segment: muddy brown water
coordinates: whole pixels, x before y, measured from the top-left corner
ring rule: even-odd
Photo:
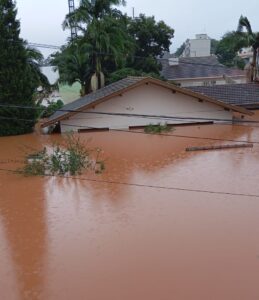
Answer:
[[[118,300],[146,299],[151,300],[228,300],[233,299],[238,300],[259,299],[259,198],[159,189],[85,181],[82,178],[204,190],[259,195],[259,144],[252,149],[240,149],[187,153],[184,148],[189,146],[221,144],[215,141],[112,132],[81,134],[81,138],[86,140],[91,137],[90,147],[99,147],[103,149],[102,157],[105,161],[106,170],[101,176],[87,172],[78,179],[50,178],[31,178],[0,171],[0,300],[55,299]],[[0,138],[0,169],[16,169],[26,153],[63,139],[60,135],[48,136],[33,134],[16,137]],[[177,134],[259,142],[259,128],[253,127],[223,125],[207,125],[178,128],[172,133]]]

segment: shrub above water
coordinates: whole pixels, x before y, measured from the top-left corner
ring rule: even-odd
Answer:
[[[150,133],[157,134],[165,132],[168,132],[172,130],[172,128],[165,123],[164,125],[163,125],[159,123],[160,124],[153,125],[155,124],[149,124],[149,125],[145,127],[144,131],[146,132],[144,133]]]
[[[61,175],[61,176],[68,175],[79,175],[85,170],[91,170],[97,173],[101,173],[104,169],[104,162],[99,159],[100,149],[92,150],[89,149],[86,144],[81,142],[79,137],[72,134],[68,134],[65,139],[65,142],[62,144],[57,144],[51,147],[53,148],[48,151],[46,147],[42,150],[28,155],[26,158],[25,164],[21,172],[28,176]]]

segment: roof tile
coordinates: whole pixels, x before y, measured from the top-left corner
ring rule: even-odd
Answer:
[[[162,68],[161,75],[168,80],[184,79],[195,78],[222,77],[225,75],[230,76],[245,76],[244,71],[237,69],[233,68],[229,68],[219,63],[219,62],[216,56],[211,56],[207,57],[202,57],[180,58],[179,61],[179,65],[170,66],[167,59],[161,59]]]
[[[252,105],[259,105],[259,83],[247,83],[245,84],[235,84],[221,85],[207,86],[189,87],[187,88],[195,92],[201,93],[208,96],[221,101],[225,103],[240,106],[248,107]]]

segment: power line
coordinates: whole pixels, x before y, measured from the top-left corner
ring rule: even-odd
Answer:
[[[259,144],[259,141],[248,141],[240,140],[228,139],[224,139],[205,137],[192,136],[184,135],[167,134],[161,133],[157,134],[153,133],[149,133],[137,131],[130,130],[116,129],[109,129],[109,131],[122,132],[124,132],[134,134],[154,135],[170,137],[179,138],[195,139],[204,140],[218,141],[227,142],[246,143],[249,144]],[[93,130],[97,130],[100,128],[94,127],[84,126],[69,124],[63,124],[64,126],[80,128],[85,129]],[[29,119],[10,118],[0,117],[0,119],[16,120],[19,121],[19,120],[27,122],[35,122],[35,120]],[[188,124],[192,125],[191,124],[195,125],[196,124],[190,123]]]
[[[5,120],[11,120],[16,121],[14,120],[21,121],[22,121],[30,123],[35,123],[35,120],[31,119],[25,119],[14,117],[2,117],[1,115],[0,119]]]
[[[226,68],[230,70],[233,69],[225,66],[221,64],[212,64],[200,63],[184,61],[180,61],[179,63],[183,65],[205,66],[207,67],[216,68],[221,68],[226,69]],[[64,46],[53,45],[49,44],[35,43],[29,42],[28,45],[34,47],[39,48],[52,49],[59,50]],[[95,54],[105,56],[111,56],[115,57],[115,54],[106,52],[95,52]],[[130,55],[130,57],[140,60],[144,60],[148,58],[148,57],[139,56],[135,55]],[[161,61],[168,61],[168,58],[159,58],[156,60]]]
[[[61,46],[53,45],[46,44],[34,43],[28,43],[29,46],[38,48],[53,49],[60,50],[61,48]]]
[[[85,181],[99,183],[128,186],[142,188],[147,188],[161,190],[171,190],[187,192],[201,193],[212,194],[222,195],[235,196],[250,197],[255,198],[259,198],[259,195],[255,194],[236,193],[228,192],[213,191],[209,190],[194,189],[175,187],[163,186],[134,183],[123,182],[119,181],[103,180],[92,179],[90,178],[67,176],[45,175],[41,175],[38,177],[57,177],[65,179],[69,179]],[[4,169],[0,168],[0,171],[9,172],[19,174],[24,174],[24,172],[7,169]]]
[[[238,123],[236,124],[242,123],[249,124],[247,123],[259,124],[259,121],[245,120],[222,119],[214,118],[190,117],[169,116],[167,115],[152,115],[140,114],[120,113],[108,112],[90,111],[76,110],[68,109],[64,109],[60,108],[62,109],[57,109],[56,112],[80,113],[85,114],[92,114],[105,115],[118,116],[129,117],[150,118],[155,118],[169,120],[192,120],[199,121],[199,120],[206,121],[225,122]],[[25,109],[38,110],[42,110],[42,108],[40,107],[28,106],[12,105],[0,104],[0,107],[7,108],[16,108]]]
[[[180,138],[196,139],[203,140],[210,140],[214,141],[231,142],[241,143],[254,144],[259,144],[259,141],[249,141],[251,142],[241,140],[227,139],[212,138],[208,137],[204,137],[180,135],[169,134],[161,133],[158,134],[150,133],[143,132],[130,130],[116,129],[109,129],[109,131],[123,132],[135,134],[154,135],[171,137]],[[98,130],[98,128],[94,127],[83,126],[77,125],[67,124],[63,124],[64,126],[73,127],[83,128],[91,130]]]

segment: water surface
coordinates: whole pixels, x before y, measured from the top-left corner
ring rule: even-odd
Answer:
[[[130,300],[134,299],[193,300],[242,300],[259,298],[259,198],[140,187],[83,180],[87,179],[160,186],[259,195],[259,148],[257,144],[253,149],[238,149],[219,151],[185,153],[186,146],[222,144],[215,141],[115,132],[81,134],[81,138],[87,140],[91,138],[90,146],[103,148],[102,157],[105,161],[106,170],[101,176],[87,172],[77,179],[51,178],[31,178],[0,171],[0,299],[14,300],[19,299],[44,299]],[[16,169],[26,153],[61,140],[60,135],[46,136],[34,134],[25,136],[0,138],[0,169]],[[178,128],[170,134],[188,135],[259,142],[259,128],[253,127],[223,125],[208,125]]]

